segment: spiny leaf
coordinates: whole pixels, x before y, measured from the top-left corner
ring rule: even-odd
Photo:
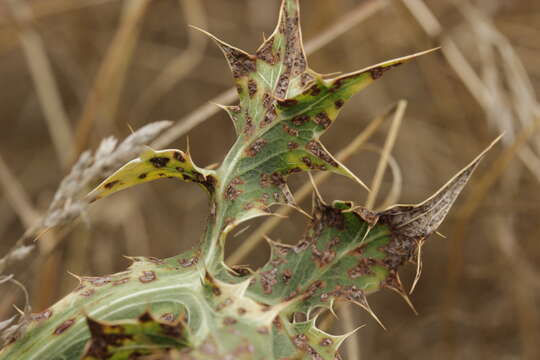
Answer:
[[[139,158],[131,161],[122,167],[106,179],[91,192],[87,195],[91,202],[108,196],[121,190],[140,184],[163,178],[177,178],[186,181],[196,182],[201,185],[210,192],[214,192],[214,180],[212,176],[212,171],[199,168],[194,164],[189,154],[187,154],[179,150],[166,150],[156,151],[149,149],[141,154]]]
[[[288,313],[298,311],[307,313],[315,307],[326,306],[335,299],[347,300],[368,309],[366,298],[368,294],[383,288],[388,288],[397,292],[412,306],[397,272],[400,267],[408,261],[415,259],[418,246],[437,229],[480,161],[496,140],[472,162],[455,176],[432,197],[418,205],[398,206],[376,213],[362,207],[354,207],[350,202],[335,202],[333,206],[326,205],[319,197],[315,198],[313,218],[307,229],[303,239],[294,246],[271,243],[271,257],[267,264],[254,275],[256,280],[248,290],[248,294],[259,300],[271,303],[289,302],[291,306],[287,309]]]
[[[439,49],[437,48],[380,63],[352,73],[342,75],[336,78],[326,80],[319,76],[307,85],[303,92],[297,96],[285,99],[278,100],[278,110],[282,119],[296,119],[296,122],[304,121],[316,123],[313,128],[316,135],[319,136],[331,125],[347,101],[355,94],[365,88],[376,80],[382,77],[384,73],[398,66],[406,63],[421,56],[425,55]]]
[[[150,313],[146,312],[140,316],[137,320],[126,321],[108,322],[98,321],[91,318],[87,318],[87,323],[91,334],[91,338],[82,357],[83,360],[128,360],[146,355],[165,354],[172,349],[180,349],[186,347],[189,343],[188,329],[183,320],[179,319],[172,322],[159,321],[153,318]]]
[[[338,355],[338,350],[343,341],[347,338],[348,335],[337,336],[328,334],[316,327],[316,317],[307,321],[301,322],[296,322],[291,324],[287,324],[287,331],[297,351],[306,358],[310,359],[331,360],[335,360]]]
[[[277,204],[296,205],[287,185],[287,178],[292,173],[316,170],[329,171],[346,176],[365,186],[357,177],[331,155],[318,139],[333,122],[346,100],[381,76],[385,71],[428,52],[420,53],[387,62],[331,80],[326,80],[319,74],[309,69],[302,45],[302,36],[299,23],[299,10],[298,1],[289,0],[282,3],[278,24],[272,35],[259,47],[255,54],[250,54],[226,43],[207,33],[219,46],[227,59],[237,86],[240,100],[238,105],[223,107],[232,119],[239,138],[216,173],[221,182],[217,197],[218,208],[226,222],[224,229],[228,230],[247,219],[268,214],[270,206]]]
[[[218,315],[224,319],[231,318],[235,318],[242,322],[252,323],[258,328],[259,332],[269,332],[271,328],[273,319],[288,305],[286,303],[278,304],[274,306],[270,306],[264,303],[258,302],[244,295],[251,281],[251,278],[247,278],[240,283],[234,284],[223,282],[213,277],[207,272],[206,272],[203,284],[207,292],[207,301],[215,310]]]
[[[317,199],[312,220],[302,240],[294,246],[273,244],[271,257],[268,263],[256,273],[256,282],[248,289],[254,298],[271,303],[276,303],[298,299],[289,310],[305,312],[317,306],[326,306],[335,299],[343,299],[363,304],[366,295],[379,289],[388,276],[389,271],[384,263],[385,254],[382,248],[390,242],[389,230],[383,226],[372,227],[357,212],[351,211],[352,203],[335,202],[332,207]]]

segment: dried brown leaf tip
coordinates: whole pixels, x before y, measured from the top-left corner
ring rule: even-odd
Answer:
[[[396,205],[379,213],[379,223],[387,224],[392,230],[395,236],[402,237],[413,240],[418,240],[426,238],[438,228],[477,167],[488,151],[499,141],[500,137],[495,140],[479,155],[474,160],[451,179],[433,195],[422,203],[415,205]]]

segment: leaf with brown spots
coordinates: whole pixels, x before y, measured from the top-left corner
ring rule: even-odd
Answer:
[[[159,354],[165,356],[171,350],[184,348],[189,345],[189,334],[188,329],[183,320],[177,320],[173,322],[167,322],[154,319],[149,313],[143,313],[137,320],[110,322],[97,321],[91,318],[86,318],[91,337],[84,350],[83,360],[105,360],[109,359],[124,360]]]
[[[328,128],[337,117],[340,111],[348,100],[354,95],[382,77],[384,73],[398,66],[424,55],[431,53],[437,49],[429,50],[377,64],[355,72],[343,75],[333,79],[324,79],[318,76],[298,95],[284,99],[278,100],[278,113],[283,122],[292,119],[294,123],[299,119],[311,119],[317,126],[313,127],[314,132],[318,137]]]
[[[317,328],[316,324],[317,318],[313,317],[312,319],[301,322],[296,322],[292,324],[286,322],[286,332],[291,339],[296,351],[297,356],[300,358],[322,360],[334,360],[338,358],[338,352],[339,348],[343,342],[350,334],[338,336],[328,334]]]
[[[397,271],[406,263],[417,259],[418,248],[440,225],[483,157],[499,139],[497,139],[475,159],[455,176],[436,193],[425,201],[417,205],[397,205],[380,212],[373,212],[362,207],[354,207],[350,202],[334,202],[333,206],[326,205],[320,198],[315,198],[312,219],[302,240],[294,246],[287,246],[271,242],[271,256],[266,265],[256,272],[254,279],[248,291],[255,299],[275,304],[291,302],[290,311],[308,312],[316,307],[331,307],[335,299],[347,300],[368,309],[366,296],[383,288],[388,288],[398,292],[409,302]]]
[[[198,168],[193,162],[190,155],[178,150],[167,150],[155,151],[149,149],[138,158],[126,164],[106,179],[91,192],[87,196],[90,201],[94,201],[108,196],[119,191],[144,183],[163,178],[175,178],[186,181],[198,183],[210,192],[214,191],[213,177],[213,172],[209,170]]]
[[[390,242],[390,234],[386,226],[371,226],[356,212],[351,210],[352,204],[347,202],[335,202],[332,206],[324,204],[320,199],[316,198],[311,221],[303,237],[294,247],[271,243],[271,256],[267,264],[256,273],[249,294],[258,300],[273,304],[291,301],[290,311],[307,312],[317,306],[330,307],[335,299],[347,300],[359,303],[365,300],[366,295],[379,289],[389,274],[384,262],[385,254],[381,249]]]

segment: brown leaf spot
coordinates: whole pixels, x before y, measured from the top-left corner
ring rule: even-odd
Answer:
[[[49,309],[47,309],[43,311],[38,313],[34,313],[30,315],[30,320],[33,321],[41,321],[49,319],[53,315],[53,311]]]
[[[279,59],[279,55],[273,52],[274,39],[273,37],[269,39],[268,39],[257,52],[256,54],[257,58],[258,58],[272,65],[276,64]]]
[[[138,319],[141,323],[145,323],[154,321],[154,320],[151,315],[147,310],[146,312],[142,313],[138,318]]]
[[[154,264],[158,265],[162,265],[166,262],[162,259],[161,259],[154,257],[147,257],[146,260]]]
[[[385,71],[386,71],[384,67],[378,66],[380,67],[376,67],[370,70],[369,71],[373,80],[376,80],[382,77]]]
[[[75,319],[73,318],[72,318],[65,321],[56,328],[53,333],[55,335],[59,335],[66,331],[68,329],[75,323]]]
[[[302,169],[299,167],[295,167],[287,170],[289,174],[297,173],[302,172]]]
[[[270,179],[272,184],[278,186],[284,185],[285,184],[285,180],[283,176],[279,173],[277,172],[272,173],[272,174]]]
[[[279,316],[276,316],[272,322],[274,327],[279,331],[280,330],[283,328],[283,325],[281,320]]]
[[[333,344],[333,340],[330,338],[324,338],[319,342],[320,346],[327,347]]]
[[[380,249],[384,252],[386,256],[383,261],[388,269],[393,270],[397,269],[410,259],[414,258],[417,245],[417,243],[414,239],[403,237],[399,237],[393,236],[391,241],[385,246]]]
[[[339,90],[343,84],[346,79],[347,78],[339,78],[333,83],[331,88],[329,90],[330,93],[333,93]]]
[[[366,299],[365,294],[363,290],[354,285],[350,286],[344,286],[337,285],[334,290],[325,295],[329,298],[330,297],[342,298],[351,301],[355,301],[361,303],[365,303]]]
[[[162,168],[166,166],[170,160],[169,158],[165,157],[154,157],[150,159],[149,160],[155,168]]]
[[[255,130],[252,117],[248,114],[247,109],[245,113],[245,118],[246,122],[245,123],[245,127],[243,130],[244,135],[248,137],[252,136]]]
[[[107,189],[111,189],[117,184],[121,181],[117,180],[114,180],[114,181],[109,182],[104,185],[105,188]]]
[[[292,120],[293,124],[297,126],[301,126],[303,125],[310,120],[310,117],[306,115],[296,115]]]
[[[271,178],[269,174],[263,173],[262,173],[260,177],[260,185],[261,187],[266,188],[270,186],[271,184]]]
[[[165,335],[172,338],[181,339],[183,336],[183,325],[181,322],[177,324],[173,324],[161,323],[159,324],[162,330]]]
[[[97,287],[105,285],[111,282],[111,277],[107,276],[103,276],[105,277],[96,277],[84,278],[84,280],[86,280],[90,282],[93,285]]]
[[[245,76],[251,73],[256,71],[256,63],[254,58],[248,54],[224,45],[221,46],[230,65],[234,78],[240,78]]]
[[[319,280],[310,285],[304,294],[304,298],[308,298],[312,296],[317,290],[322,289],[325,285],[323,281]]]
[[[240,307],[237,310],[238,314],[241,316],[245,315],[247,312],[248,311],[244,308]]]
[[[272,287],[278,282],[277,279],[277,269],[274,269],[266,271],[260,273],[260,280],[263,290],[264,294],[271,294],[272,292]]]
[[[389,70],[400,65],[402,65],[402,63],[398,63],[387,66],[379,66],[369,70],[371,76],[373,80],[376,80],[383,76],[384,73]]]
[[[141,179],[145,179],[147,177],[147,173],[143,173],[139,175],[138,178]]]
[[[195,257],[188,258],[178,259],[178,263],[179,262],[181,266],[185,268],[190,267],[198,263],[199,259],[198,257],[194,256]]]
[[[243,191],[236,188],[234,184],[234,179],[225,189],[225,191],[224,196],[226,200],[234,200],[238,198],[239,196]]]
[[[264,93],[263,96],[263,106],[265,109],[269,109],[271,107],[273,100],[272,96],[270,94],[266,93]]]
[[[361,258],[355,267],[348,270],[348,276],[352,279],[367,275],[373,275],[372,266],[377,262],[373,259]]]
[[[221,311],[225,308],[229,306],[233,303],[233,299],[229,297],[227,298],[216,306],[216,311],[220,312]]]
[[[248,93],[250,98],[254,98],[253,97],[257,92],[257,84],[255,80],[251,79],[249,79],[248,84]]]
[[[250,157],[253,157],[257,155],[263,148],[267,143],[268,142],[264,139],[260,138],[253,142],[245,151],[246,155]]]
[[[237,323],[237,320],[235,318],[231,317],[225,317],[223,321],[223,323],[225,326],[229,326],[233,325]]]
[[[260,124],[261,128],[264,127],[274,121],[277,116],[277,113],[274,106],[271,106],[265,114],[265,115],[263,119]]]
[[[175,151],[173,155],[174,159],[175,159],[180,162],[184,163],[185,162],[185,158],[181,152],[179,151]]]
[[[317,125],[321,126],[323,129],[327,129],[331,124],[331,121],[326,112],[320,112],[315,116],[314,121]]]
[[[308,339],[306,335],[304,334],[299,334],[295,336],[294,336],[292,340],[293,340],[293,344],[298,348],[302,350],[306,350],[308,346]]]
[[[262,196],[261,201],[262,199],[263,204],[267,204],[268,203],[270,199],[270,195],[266,193],[265,192]]]
[[[288,135],[297,137],[299,135],[299,131],[298,130],[291,127],[286,124],[283,124],[283,129]]]
[[[316,244],[312,244],[312,257],[319,267],[323,267],[329,264],[334,260],[336,256],[336,252],[334,250],[328,249],[321,251],[317,248]]]
[[[307,351],[309,355],[310,355],[312,360],[324,360],[323,358],[313,347],[309,346],[308,347]]]
[[[176,320],[176,318],[175,314],[171,313],[165,313],[160,316],[160,320],[167,322],[172,323]]]
[[[318,84],[314,84],[303,93],[303,95],[309,95],[314,97],[318,96],[321,92],[322,90],[319,86]]]
[[[279,101],[280,106],[285,107],[290,107],[295,106],[298,102],[297,100],[293,99],[287,99]]]
[[[277,97],[283,97],[286,95],[287,89],[289,85],[290,75],[290,71],[285,71],[279,78],[275,89],[275,93]]]
[[[291,270],[289,269],[285,269],[282,275],[282,279],[285,284],[287,284],[292,277],[293,275]]]
[[[309,168],[311,169],[315,169],[315,168],[310,158],[306,156],[302,158],[302,162]]]
[[[310,74],[306,72],[301,75],[301,84],[303,87],[307,85],[310,82],[314,80],[314,77]]]
[[[337,100],[336,100],[334,104],[336,109],[340,109],[342,108],[344,104],[344,100],[340,99],[339,99]]]
[[[338,167],[339,165],[338,164],[317,141],[313,140],[307,143],[306,145],[306,149],[312,153],[314,155],[320,159],[328,163],[332,166],[334,167]]]
[[[322,211],[321,222],[327,226],[335,228],[339,230],[344,230],[345,226],[345,219],[343,213],[338,209],[329,206],[325,206]]]
[[[299,144],[295,142],[288,142],[287,146],[289,150],[294,150],[298,148],[299,146]]]
[[[153,281],[157,279],[157,277],[154,271],[143,271],[143,274],[139,277],[139,281],[142,283],[148,283]]]
[[[123,278],[116,280],[111,284],[114,286],[116,286],[124,284],[128,282],[129,282],[130,278],[128,277],[124,277],[126,278]]]

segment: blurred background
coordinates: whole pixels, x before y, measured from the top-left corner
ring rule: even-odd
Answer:
[[[440,45],[443,49],[390,72],[350,102],[322,141],[337,154],[372,122],[403,98],[409,102],[398,133],[392,156],[398,166],[385,173],[376,206],[389,194],[402,203],[418,203],[432,194],[501,133],[506,134],[481,165],[439,231],[447,238],[433,235],[423,249],[423,275],[411,298],[420,315],[415,315],[398,295],[385,290],[369,298],[372,307],[389,331],[385,331],[361,309],[341,309],[354,312],[353,322],[337,320],[323,324],[336,334],[366,323],[343,347],[344,359],[447,358],[540,359],[540,241],[540,133],[540,109],[535,92],[540,90],[540,1],[466,0],[302,0],[303,32],[311,67],[320,73],[345,72]],[[187,135],[195,161],[202,166],[219,163],[235,139],[233,127],[225,113],[210,104],[232,102],[230,72],[219,50],[203,36],[187,26],[196,25],[243,49],[254,51],[276,22],[279,0],[2,0],[0,10],[0,257],[13,252],[16,243],[25,245],[0,268],[0,274],[11,275],[27,288],[33,312],[42,310],[73,289],[77,282],[68,272],[83,275],[100,275],[123,270],[129,263],[122,255],[172,256],[197,244],[208,212],[206,195],[194,185],[165,180],[122,192],[83,211],[82,220],[49,231],[34,244],[35,225],[46,212],[61,181],[84,149],[96,150],[103,138],[112,135],[121,139],[150,122],[168,119],[174,122],[152,145],[185,149]],[[387,119],[346,163],[366,184],[371,182],[380,157],[376,150],[384,145],[393,123]],[[364,205],[368,196],[358,185],[334,175],[319,187],[325,200],[346,199]],[[14,314],[12,304],[25,308],[25,293],[11,281],[0,284],[0,322]],[[293,213],[268,234],[275,240],[292,243],[301,237],[306,219]],[[260,242],[238,262],[259,267],[268,257],[267,244]],[[231,255],[265,222],[258,220],[244,233],[228,240]],[[417,268],[410,264],[401,274],[406,287],[411,285]],[[291,178],[292,190],[298,189],[308,178],[302,175]],[[99,175],[77,194],[81,196],[101,179]],[[309,210],[309,196],[300,205]]]

